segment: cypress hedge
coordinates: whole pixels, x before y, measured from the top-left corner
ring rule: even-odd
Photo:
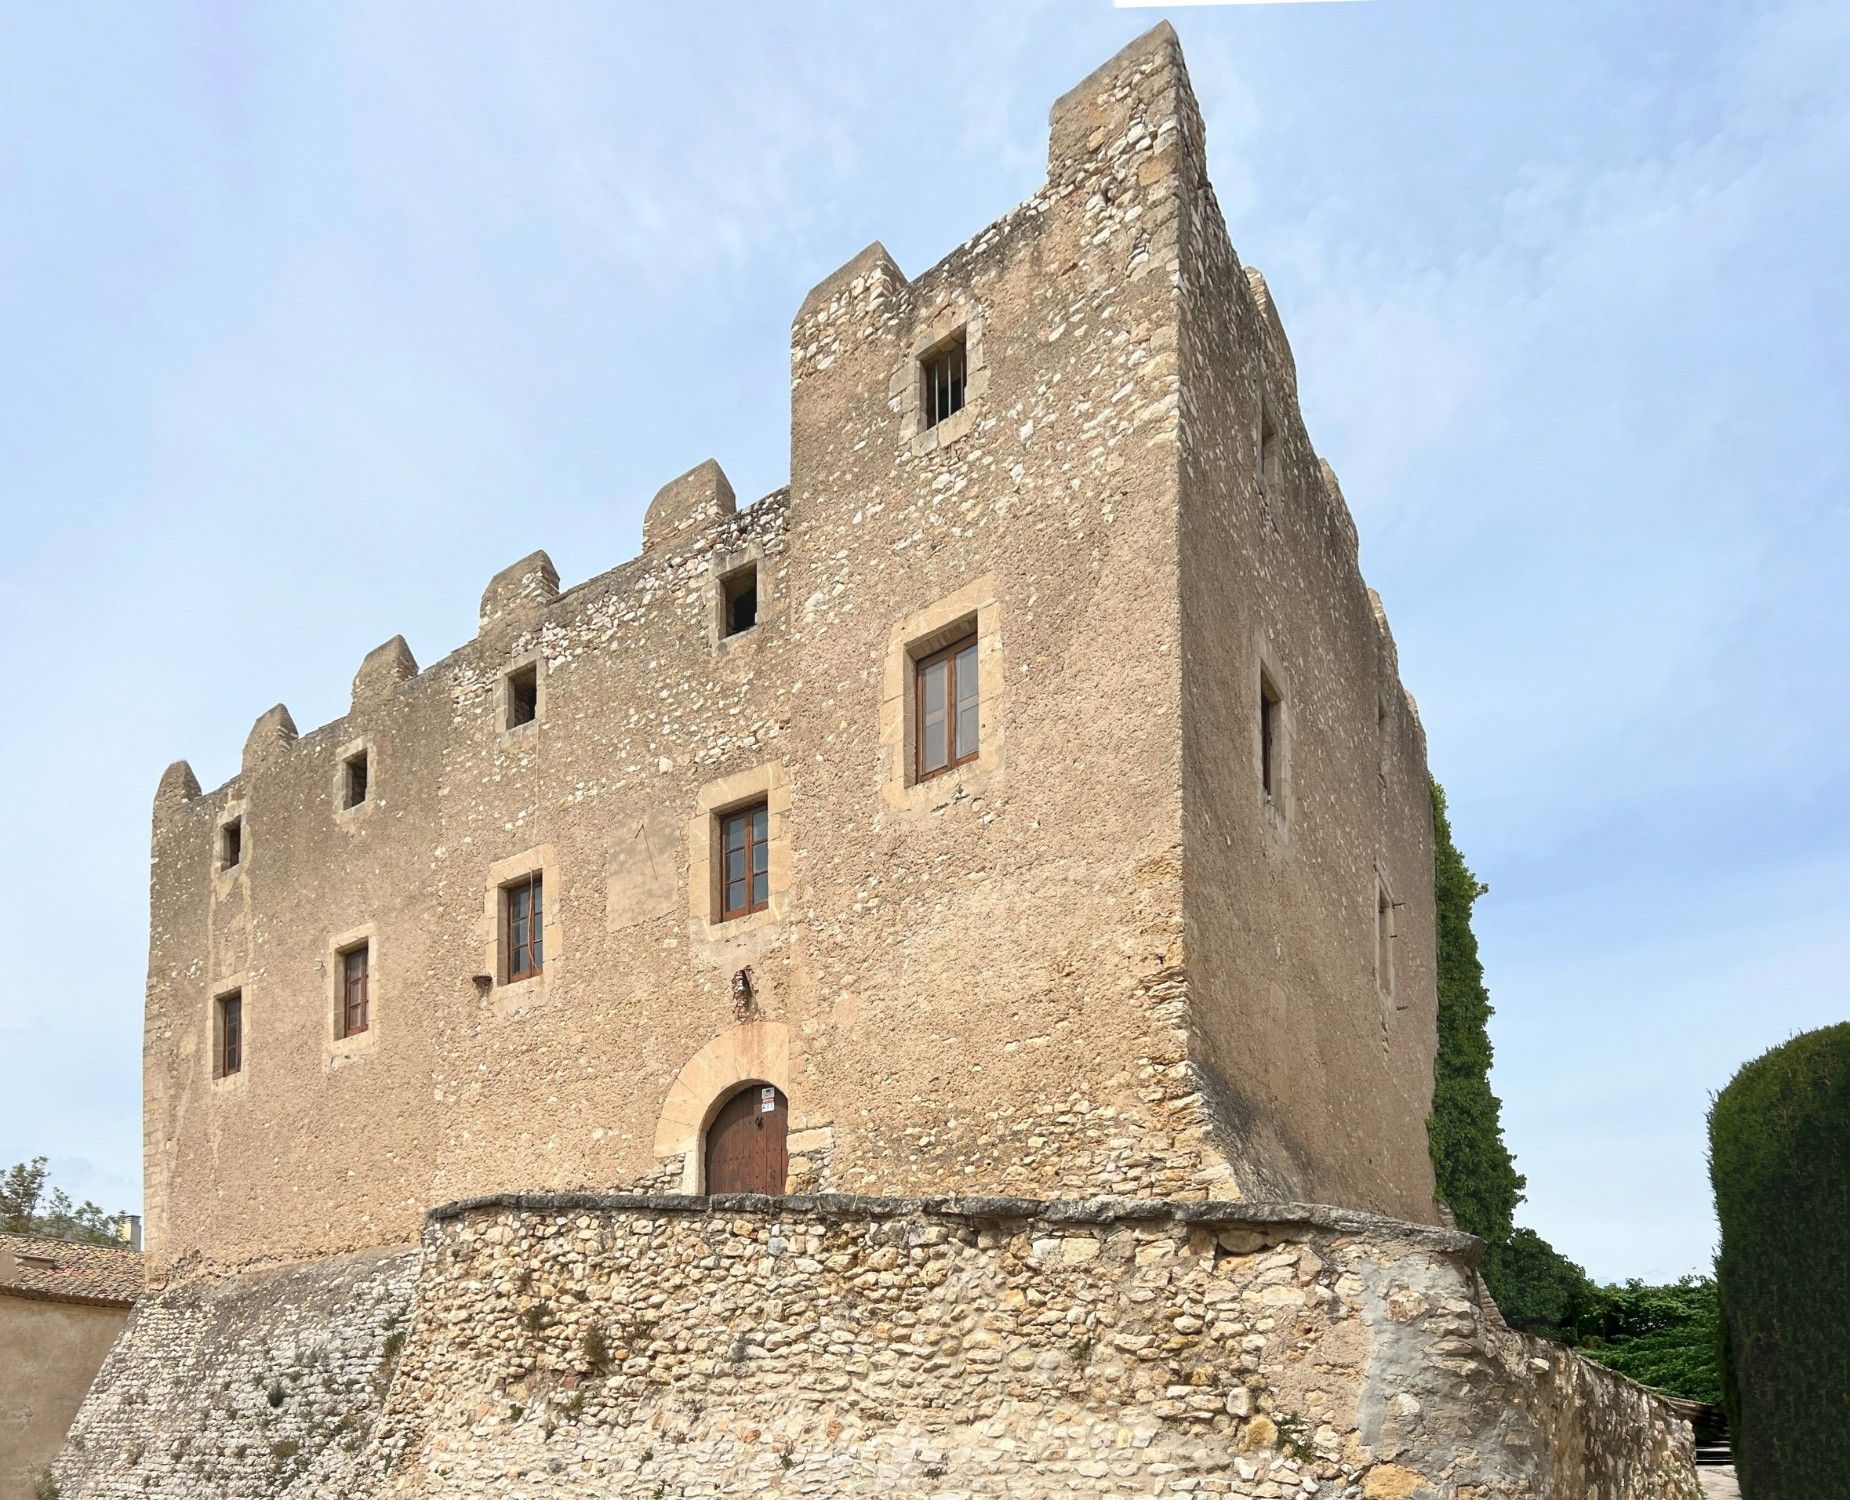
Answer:
[[[1746,1065],[1715,1099],[1709,1117],[1710,1172],[1721,1230],[1717,1275],[1726,1351],[1724,1386],[1739,1480],[1745,1500],[1799,1500],[1850,1495],[1850,1022],[1799,1036]]]
[[[1435,853],[1437,1036],[1433,1105],[1428,1124],[1429,1146],[1441,1199],[1451,1208],[1457,1226],[1495,1246],[1509,1239],[1524,1182],[1504,1141],[1499,1101],[1490,1084],[1492,1049],[1488,1028],[1492,1012],[1472,923],[1472,906],[1488,889],[1471,873],[1453,839],[1443,789],[1435,782],[1432,788]]]

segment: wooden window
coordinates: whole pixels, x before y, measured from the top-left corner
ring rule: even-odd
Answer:
[[[502,917],[503,981],[511,983],[540,973],[543,966],[543,917],[541,876],[538,872],[503,887],[502,896]]]
[[[973,633],[917,661],[915,671],[916,780],[920,781],[974,759],[978,753],[980,728],[977,638]]]
[[[537,717],[538,673],[537,664],[530,664],[512,670],[506,677],[506,727],[511,729],[534,721]]]
[[[337,1035],[343,1038],[365,1033],[369,1027],[370,944],[362,944],[339,953],[339,1001],[337,1019]]]
[[[226,1077],[240,1073],[242,1065],[242,991],[233,991],[218,998],[215,1004],[215,1051],[218,1061],[217,1076]]]
[[[233,818],[220,827],[220,869],[228,871],[237,867],[242,860],[242,818]]]
[[[730,637],[754,628],[757,622],[758,608],[757,572],[755,564],[748,564],[725,575],[721,581],[722,637]]]
[[[346,810],[358,807],[367,801],[369,789],[369,765],[368,752],[362,749],[347,758],[343,763],[342,786],[342,805]]]
[[[1282,788],[1282,697],[1270,677],[1262,669],[1260,677],[1259,707],[1260,761],[1262,788],[1267,798],[1276,799]]]
[[[720,920],[724,921],[762,911],[768,906],[768,805],[761,801],[721,816],[720,824],[721,866]]]
[[[963,408],[965,403],[966,371],[966,339],[960,331],[952,340],[939,346],[921,359],[923,424],[926,429],[934,427]]]

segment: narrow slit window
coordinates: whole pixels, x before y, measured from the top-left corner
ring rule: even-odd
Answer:
[[[370,1022],[370,944],[360,944],[338,954],[340,995],[337,1035],[343,1038],[367,1032]]]
[[[234,818],[221,825],[220,832],[219,866],[221,870],[228,871],[238,867],[242,862],[243,839],[242,818]]]
[[[1378,988],[1384,999],[1393,1000],[1395,992],[1395,919],[1394,904],[1385,884],[1378,881],[1376,895],[1376,973]]]
[[[541,875],[535,873],[503,888],[503,982],[513,982],[539,974],[543,966],[543,920]]]
[[[979,750],[980,720],[977,637],[970,635],[917,661],[915,672],[916,779],[920,781],[975,759]]]
[[[218,998],[215,1004],[215,1051],[218,1059],[217,1076],[228,1077],[241,1072],[243,1045],[242,1009],[242,991],[233,991]]]
[[[729,573],[721,580],[722,598],[723,638],[737,635],[756,627],[758,616],[757,568],[754,564],[748,564]]]
[[[509,672],[506,681],[506,727],[511,729],[534,721],[537,716],[538,688],[538,664],[529,664]]]
[[[1260,764],[1262,788],[1268,798],[1277,799],[1282,781],[1282,697],[1269,675],[1262,671],[1260,677],[1259,710]]]
[[[762,801],[724,815],[720,821],[721,867],[720,920],[724,921],[765,910],[768,905],[768,804]]]
[[[359,807],[367,801],[369,793],[369,759],[367,751],[361,750],[350,756],[343,763],[342,788],[342,808],[349,809]]]
[[[952,339],[922,358],[924,425],[928,430],[964,408],[966,388],[966,338],[961,332]]]

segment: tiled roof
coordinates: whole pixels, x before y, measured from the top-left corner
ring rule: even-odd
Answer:
[[[142,1254],[131,1249],[69,1242],[36,1236],[0,1232],[0,1293],[61,1300],[130,1304],[141,1296],[146,1286]]]

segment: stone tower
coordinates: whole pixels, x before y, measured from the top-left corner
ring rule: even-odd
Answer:
[[[791,1190],[1300,1199],[1433,1218],[1425,1129],[1434,1042],[1430,818],[1423,738],[1337,482],[1303,430],[1290,351],[1262,279],[1238,263],[1206,174],[1202,125],[1171,30],[1159,27],[1055,104],[1046,184],[1013,212],[910,280],[876,243],[815,287],[793,321],[790,486],[743,509],[711,460],[666,486],[647,508],[640,557],[566,590],[538,551],[490,581],[475,638],[422,672],[397,637],[366,657],[346,717],[302,735],[280,704],[256,721],[235,779],[204,795],[182,762],[156,795],[146,1053],[148,1244],[157,1269],[226,1268],[413,1241],[430,1206],[484,1191],[704,1187],[714,1119],[746,1087],[769,1092]],[[509,954],[526,900],[539,906],[544,952]],[[725,865],[750,842],[755,883],[728,891]],[[927,699],[949,682],[950,730]]]

